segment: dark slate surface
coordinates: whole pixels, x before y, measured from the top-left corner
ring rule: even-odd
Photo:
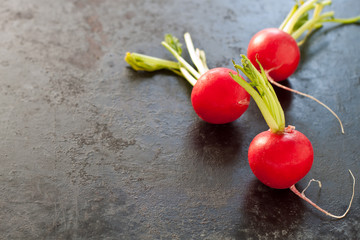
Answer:
[[[267,127],[253,101],[246,114],[231,124],[215,126],[202,122],[194,112],[190,102],[191,86],[184,80],[165,71],[158,73],[136,73],[122,60],[127,50],[165,58],[171,57],[160,44],[165,33],[171,33],[181,38],[187,30],[191,33],[196,46],[206,51],[209,67],[231,67],[231,59],[239,60],[239,54],[246,52],[247,44],[253,34],[266,27],[278,27],[294,1],[223,1],[107,0],[78,0],[48,1],[2,0],[0,6],[0,122],[0,217],[0,239],[349,239],[360,239],[360,190],[357,186],[353,206],[348,216],[342,220],[333,220],[319,213],[288,190],[274,190],[264,186],[256,180],[247,163],[247,149],[252,138]],[[287,123],[294,125],[312,141],[315,154],[314,164],[310,172],[297,186],[302,190],[312,178],[320,179],[324,185],[320,192],[314,184],[306,194],[324,208],[338,215],[346,209],[351,193],[351,180],[348,169],[360,180],[359,148],[360,122],[360,25],[339,26],[329,23],[324,28],[316,32],[302,48],[302,61],[297,72],[284,84],[317,97],[336,111],[343,121],[346,134],[342,136],[337,121],[329,112],[311,100],[277,89],[286,113]],[[354,16],[360,13],[360,0],[334,1],[332,7],[338,17]]]

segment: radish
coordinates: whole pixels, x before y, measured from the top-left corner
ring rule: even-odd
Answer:
[[[189,33],[185,33],[184,37],[189,54],[196,68],[195,69],[181,57],[182,52],[181,45],[178,39],[169,34],[165,35],[165,39],[162,44],[179,62],[170,61],[136,53],[126,53],[125,61],[133,68],[138,71],[154,71],[163,69],[167,69],[187,79],[193,87],[191,95],[191,100],[194,110],[200,118],[207,122],[214,124],[224,124],[237,120],[247,109],[250,102],[250,95],[238,84],[234,81],[228,73],[231,71],[236,75],[236,72],[227,68],[220,68],[208,69],[204,51],[195,49]]]
[[[270,78],[275,81],[281,81],[286,79],[294,73],[300,61],[300,51],[298,46],[302,45],[310,34],[316,29],[322,27],[324,22],[335,22],[345,24],[349,24],[357,22],[360,20],[360,16],[344,19],[334,18],[334,11],[322,13],[324,7],[331,4],[332,0],[309,0],[297,2],[291,10],[279,28],[269,28],[261,30],[252,37],[248,45],[247,55],[251,62],[260,70],[257,60],[259,61],[266,72],[268,72]],[[313,18],[309,19],[309,11],[313,9]],[[306,33],[306,34],[301,41],[296,41]]]
[[[197,81],[191,93],[191,101],[194,109],[200,118],[208,122],[218,124],[229,123],[239,118],[248,108],[250,100],[250,96],[240,85],[235,83],[229,74],[229,71],[236,75],[236,72],[227,68],[214,68],[204,73]]]
[[[285,127],[285,119],[283,110],[272,86],[268,81],[264,70],[259,62],[260,73],[246,56],[242,55],[242,66],[233,63],[238,73],[234,74],[230,72],[231,77],[251,95],[258,106],[264,118],[270,129],[259,134],[254,138],[250,144],[248,152],[248,159],[250,167],[255,176],[263,183],[271,188],[282,189],[290,188],[290,190],[325,214],[337,218],[341,218],[345,216],[350,209],[354,195],[355,179],[351,171],[349,171],[353,179],[353,192],[349,206],[345,213],[340,216],[334,215],[324,210],[314,203],[304,195],[305,190],[301,193],[296,189],[295,184],[305,176],[311,169],[313,162],[313,148],[309,139],[303,134],[296,130],[294,126]],[[239,75],[239,69],[250,81],[250,83],[244,81]]]
[[[251,62],[259,69],[259,66],[256,61],[257,60],[261,63],[264,69],[269,72],[270,77],[276,81],[280,81],[286,79],[294,73],[299,63],[300,59],[300,51],[296,41],[291,35],[279,29],[275,28],[267,28],[255,34],[251,39],[248,46],[247,55]]]
[[[289,78],[296,70],[300,60],[300,52],[299,48],[306,40],[309,35],[316,29],[321,28],[324,22],[335,22],[345,24],[350,24],[360,21],[360,16],[344,19],[334,18],[334,11],[322,13],[324,7],[331,4],[331,0],[308,0],[297,2],[293,7],[279,28],[267,28],[260,31],[252,37],[248,45],[247,56],[255,67],[260,70],[257,60],[263,67],[269,81],[273,84],[286,90],[291,91],[309,98],[319,103],[333,114],[339,122],[343,134],[345,132],[341,121],[337,114],[326,105],[312,96],[292,89],[282,85],[278,82]],[[309,20],[309,11],[313,9],[313,16]],[[301,41],[296,41],[305,34]]]

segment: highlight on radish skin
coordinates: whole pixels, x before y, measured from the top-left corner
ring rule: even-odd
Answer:
[[[241,65],[234,63],[237,74],[229,73],[233,79],[247,91],[252,96],[270,129],[258,134],[250,144],[248,152],[248,159],[250,167],[256,177],[263,183],[271,188],[280,189],[288,188],[297,195],[323,213],[334,218],[342,218],[347,214],[351,206],[355,187],[355,178],[350,170],[350,173],[353,178],[353,191],[350,203],[348,209],[343,215],[339,216],[330,213],[324,210],[305,196],[296,189],[295,184],[299,181],[310,171],[313,161],[313,148],[310,141],[305,135],[298,131],[292,126],[285,127],[285,119],[283,110],[272,86],[267,79],[266,73],[259,62],[260,73],[246,56],[242,54]],[[249,79],[249,82],[244,81],[239,75],[240,71]]]

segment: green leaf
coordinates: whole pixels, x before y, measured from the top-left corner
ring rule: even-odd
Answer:
[[[182,45],[179,41],[178,38],[175,37],[170,34],[166,34],[164,39],[167,44],[172,48],[181,56],[182,52]]]

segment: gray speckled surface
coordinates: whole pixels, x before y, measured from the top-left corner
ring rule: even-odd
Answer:
[[[209,67],[231,67],[231,60],[246,52],[247,44],[253,34],[265,27],[277,27],[292,6],[293,1],[257,1],[251,4],[246,1],[170,1],[81,0],[47,1],[3,0],[0,5],[0,122],[0,218],[0,239],[349,239],[360,239],[360,191],[357,185],[352,210],[345,219],[336,221],[322,215],[287,190],[271,190],[256,180],[247,163],[247,149],[252,138],[267,127],[253,101],[241,119],[230,124],[218,126],[203,123],[193,111],[190,101],[191,87],[186,81],[167,72],[153,73],[138,73],[129,68],[123,60],[125,52],[130,51],[166,58],[171,58],[160,43],[165,33],[172,33],[181,39],[184,32],[189,31],[196,46],[206,51]],[[287,123],[294,125],[312,141],[315,153],[314,165],[309,173],[297,186],[302,189],[312,177],[321,180],[324,186],[320,191],[313,185],[306,195],[333,213],[341,213],[346,209],[351,193],[351,179],[347,171],[351,169],[356,177],[360,178],[359,150],[360,94],[360,25],[336,26],[329,24],[313,34],[306,45],[302,47],[302,61],[296,73],[285,83],[289,86],[317,97],[335,110],[343,121],[346,133],[342,136],[337,122],[325,109],[310,100],[277,89],[286,113]],[[360,2],[356,0],[333,0],[332,8],[338,17],[358,15],[360,11]]]

